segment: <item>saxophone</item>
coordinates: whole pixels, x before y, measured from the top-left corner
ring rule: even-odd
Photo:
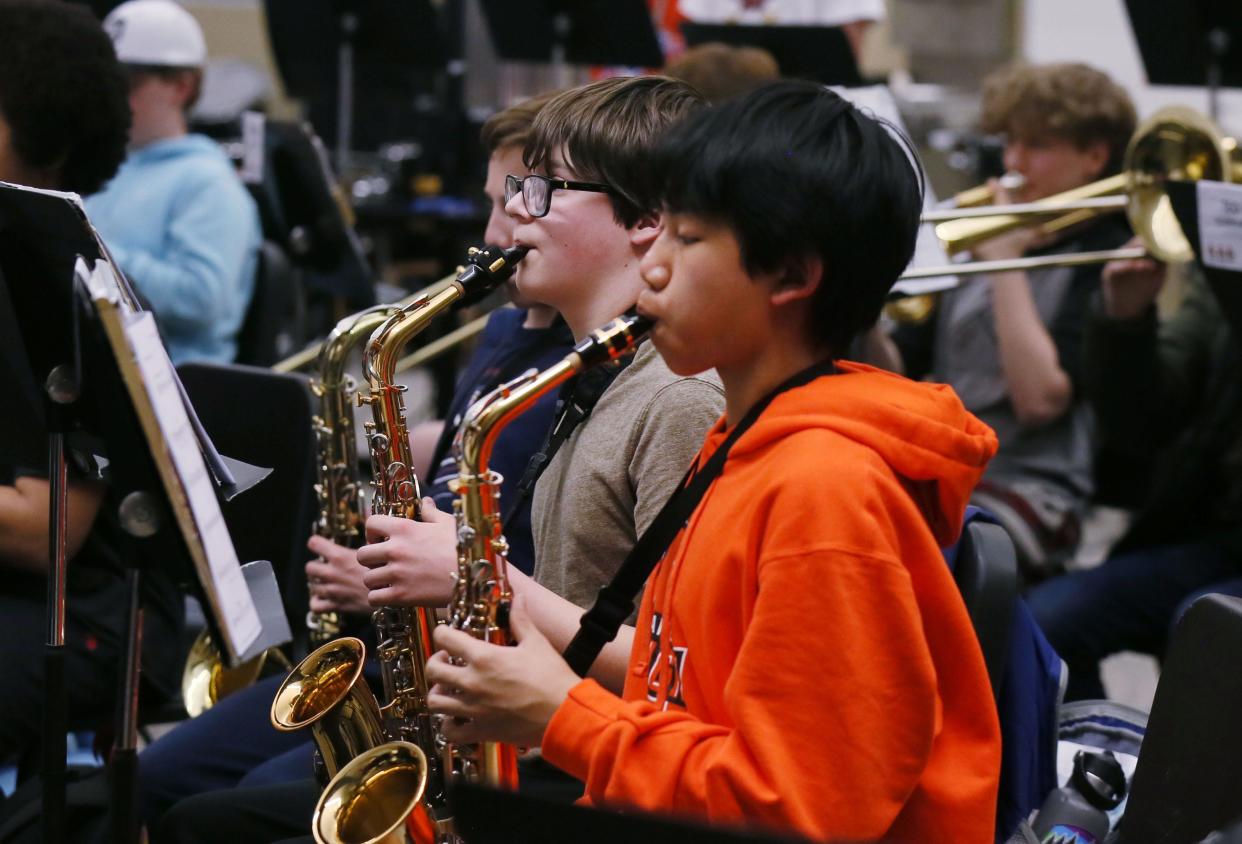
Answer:
[[[513,597],[507,576],[507,543],[503,537],[499,500],[502,477],[488,467],[492,449],[502,429],[544,395],[586,369],[618,359],[632,350],[652,327],[649,319],[631,314],[618,318],[585,338],[560,362],[541,372],[530,371],[477,400],[468,411],[453,445],[460,473],[451,486],[458,497],[454,507],[458,523],[458,573],[448,623],[483,640],[504,645],[512,642],[507,619]],[[352,841],[455,842],[451,821],[441,818],[428,822],[427,807],[435,819],[435,801],[427,795],[444,784],[431,785],[434,769],[485,785],[514,789],[517,785],[516,749],[496,742],[470,746],[425,746],[394,741],[356,758],[325,790],[314,812],[313,831],[320,844]]]
[[[512,644],[507,621],[512,598],[507,572],[508,544],[503,535],[500,494],[503,478],[487,466],[500,431],[543,396],[583,370],[614,360],[630,352],[650,328],[650,321],[636,315],[626,315],[593,332],[558,363],[538,374],[532,370],[479,399],[468,411],[453,443],[460,474],[449,486],[459,496],[453,505],[458,522],[458,569],[453,600],[449,608],[449,624],[482,640],[501,645]],[[511,789],[517,788],[517,752],[512,745],[485,743],[473,746],[452,748],[458,775],[470,782]]]
[[[427,686],[425,672],[435,611],[424,608],[384,607],[372,614],[378,640],[377,653],[387,705],[380,709],[360,677],[359,640],[346,638],[331,642],[306,657],[307,671],[295,670],[287,700],[282,701],[283,686],[273,706],[273,722],[279,729],[293,729],[310,722],[329,780],[325,796],[356,780],[356,771],[388,757],[380,746],[385,740],[402,744],[406,759],[419,758],[415,765],[421,784],[418,816],[431,840],[451,840],[444,772],[426,704]],[[525,252],[524,248],[472,250],[469,266],[444,288],[400,308],[374,330],[364,347],[363,370],[368,384],[357,396],[358,405],[371,407],[373,417],[364,427],[372,457],[373,513],[412,519],[419,518],[421,496],[417,477],[412,470],[403,396],[406,387],[394,383],[397,362],[404,347],[444,310],[464,299],[479,298],[508,278]],[[316,833],[326,841],[347,840],[349,831],[333,824],[325,832],[317,819]],[[283,712],[304,716],[281,723]],[[305,715],[292,702],[304,702]],[[407,781],[412,775],[387,779]],[[356,726],[357,721],[367,721],[365,729]]]
[[[388,704],[382,709],[361,676],[366,647],[353,636],[329,641],[307,656],[288,676],[274,698],[270,717],[275,728],[288,732],[310,726],[326,778],[335,778],[352,759],[390,740],[418,737],[420,749],[427,730],[418,719],[419,706],[425,713],[425,681],[418,687],[424,665],[410,654],[427,650],[430,616],[428,611],[384,608],[373,615],[380,642],[378,651]],[[468,266],[444,288],[402,307],[363,312],[339,337],[341,344],[326,343],[321,359],[322,385],[330,395],[332,419],[348,418],[348,391],[340,386],[346,334],[351,341],[370,334],[363,354],[368,390],[357,395],[358,403],[372,405],[374,421],[366,423],[367,440],[373,454],[374,513],[418,518],[418,479],[412,474],[401,386],[392,384],[397,357],[404,345],[446,309],[464,297],[481,297],[506,279],[525,250],[489,247],[471,251]],[[328,479],[321,473],[320,503],[328,500],[360,502],[358,486],[343,481],[326,460]],[[357,538],[361,520],[333,519],[341,511],[335,508],[316,528],[348,524]],[[332,436],[343,455],[353,453],[352,427],[349,438],[335,430]]]
[[[390,305],[378,305],[345,318],[338,322],[323,345],[318,362],[318,378],[311,381],[310,387],[320,406],[319,413],[313,420],[318,456],[316,493],[319,509],[314,532],[340,545],[355,548],[360,544],[365,518],[364,494],[356,472],[356,443],[352,405],[356,389],[355,380],[344,371],[350,354],[399,309]],[[306,622],[312,647],[317,647],[339,636],[341,626],[338,614],[308,612]]]

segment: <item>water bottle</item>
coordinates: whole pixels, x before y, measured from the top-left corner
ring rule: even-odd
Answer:
[[[1110,824],[1107,812],[1120,804],[1125,795],[1126,785],[1124,773],[1115,757],[1110,752],[1096,753],[1080,751],[1075,754],[1072,773],[1066,785],[1051,792],[1032,823],[1032,829],[1040,844],[1100,844],[1109,831]]]

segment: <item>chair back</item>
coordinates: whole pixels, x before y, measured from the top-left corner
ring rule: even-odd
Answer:
[[[1015,549],[1008,535],[1000,525],[975,519],[965,526],[958,550],[953,574],[979,640],[994,693],[998,699],[1008,654],[1019,587],[1019,575]]]
[[[301,271],[292,264],[282,248],[274,241],[266,240],[262,243],[258,260],[253,294],[238,336],[237,363],[267,367],[286,357],[304,345],[306,317],[305,294]]]
[[[240,561],[262,559],[271,560],[298,649],[303,643],[308,598],[304,564],[311,555],[304,545],[311,534],[316,505],[314,493],[316,448],[312,426],[313,403],[307,380],[301,375],[276,373],[255,367],[190,362],[177,368],[193,405],[212,441],[223,455],[274,470],[267,478],[221,506]]]

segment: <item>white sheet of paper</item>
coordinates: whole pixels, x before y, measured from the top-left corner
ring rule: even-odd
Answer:
[[[1204,265],[1215,269],[1242,271],[1242,185],[1200,180],[1197,184],[1197,194],[1201,256]]]
[[[192,425],[186,412],[173,368],[158,334],[152,313],[142,312],[132,316],[125,326],[125,332],[146,385],[158,422],[170,449],[175,467],[186,491],[191,511],[205,549],[211,574],[223,614],[222,620],[238,653],[245,652],[261,633],[261,623],[243,574]]]
[[[850,89],[831,85],[832,90],[858,107],[888,121],[900,129],[903,133],[907,132],[892,94],[886,86],[875,85]],[[931,224],[922,224],[919,229],[914,254],[909,269],[948,265],[950,261]],[[959,279],[955,274],[930,278],[896,282],[893,288],[895,292],[917,295],[953,288],[959,284]],[[924,199],[924,210],[932,210],[938,201],[924,170],[923,176],[926,187]]]

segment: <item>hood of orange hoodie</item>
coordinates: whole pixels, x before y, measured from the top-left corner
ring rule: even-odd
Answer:
[[[994,431],[966,410],[955,392],[948,385],[919,382],[862,364],[838,360],[838,373],[779,395],[732,448],[730,460],[742,457],[786,436],[810,428],[826,428],[874,450],[901,477],[913,483],[911,490],[939,544],[944,547],[956,541],[967,501],[998,446]],[[717,427],[710,439],[723,438]]]

